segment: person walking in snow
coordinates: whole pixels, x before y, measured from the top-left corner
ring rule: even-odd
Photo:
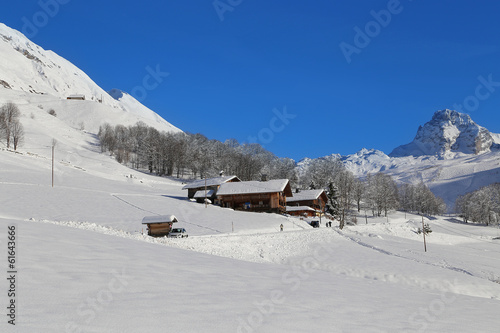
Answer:
[[[283,231],[283,224],[281,224],[280,227],[280,231]]]

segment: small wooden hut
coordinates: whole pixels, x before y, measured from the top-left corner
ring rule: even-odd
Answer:
[[[154,237],[160,237],[167,236],[170,232],[172,228],[173,223],[178,222],[177,218],[173,215],[162,215],[160,216],[148,216],[143,218],[142,223],[147,226],[148,235]]]
[[[71,95],[67,97],[67,100],[85,100],[85,95],[79,94],[74,94],[76,95]]]

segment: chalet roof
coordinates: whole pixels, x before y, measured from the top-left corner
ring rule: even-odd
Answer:
[[[278,180],[260,181],[254,181],[236,182],[226,183],[222,184],[217,193],[217,195],[228,195],[249,194],[268,193],[285,192],[286,197],[292,197],[292,192],[289,183],[289,179],[276,179]]]
[[[219,186],[227,182],[235,180],[239,182],[240,181],[238,177],[236,176],[220,176],[222,177],[218,177],[206,179],[206,185],[207,187],[212,186]],[[184,186],[182,189],[192,189],[201,188],[205,187],[205,179],[201,179],[201,180],[194,181]]]
[[[311,211],[316,212],[316,210],[310,207],[306,206],[286,206],[286,210],[287,212],[304,211]]]
[[[69,95],[68,98],[85,98],[85,95],[81,94],[72,94],[74,95]]]
[[[203,190],[199,190],[194,194],[193,198],[197,199],[198,198],[205,198],[205,191]],[[213,190],[207,190],[206,194],[207,198],[208,198],[214,195],[215,193],[215,191]]]
[[[293,197],[289,199],[287,199],[287,202],[308,201],[311,200],[315,200],[317,199],[324,194],[326,195],[325,191],[321,189],[317,189],[319,190],[303,190],[298,193],[293,192]]]
[[[162,215],[158,216],[147,216],[143,218],[142,223],[143,224],[154,224],[163,223],[178,222],[177,218],[173,215]]]

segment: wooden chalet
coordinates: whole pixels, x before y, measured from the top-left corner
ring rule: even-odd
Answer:
[[[160,216],[148,216],[143,218],[142,224],[147,225],[148,236],[159,237],[167,236],[170,232],[172,228],[173,223],[178,222],[177,218],[173,215],[164,215]]]
[[[225,183],[236,182],[240,182],[240,179],[236,176],[222,176],[214,178],[203,179],[192,182],[186,185],[182,188],[183,190],[188,189],[188,198],[191,199],[195,198],[195,199],[199,200],[201,193],[203,193],[202,203],[205,196],[205,189],[207,189],[207,198],[209,198],[213,203],[217,197],[216,195],[218,190],[221,185]],[[208,191],[212,190],[210,197],[208,194]],[[195,196],[196,194],[197,196],[196,199]]]
[[[309,207],[318,212],[318,214],[324,211],[328,198],[324,190],[296,190],[292,198],[287,199],[287,205],[291,207],[296,206]]]
[[[76,95],[71,95],[67,97],[67,100],[85,100],[85,95],[82,95],[78,94]]]
[[[232,208],[238,210],[244,210],[256,212],[264,212],[285,213],[286,207],[287,197],[292,197],[292,191],[288,179],[277,179],[279,180],[259,181],[231,182],[222,184],[217,193],[217,197],[223,207]]]
[[[294,216],[309,217],[313,217],[318,216],[321,212],[312,208],[308,206],[286,206],[286,213]]]

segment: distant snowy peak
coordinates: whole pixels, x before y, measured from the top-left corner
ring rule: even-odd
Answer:
[[[359,177],[363,177],[369,173],[373,173],[386,170],[392,167],[392,159],[383,152],[378,150],[372,149],[368,149],[364,148],[357,152],[357,153],[341,157],[341,160],[348,170],[352,172],[355,176]]]
[[[145,106],[139,102],[139,101],[129,94],[118,89],[111,89],[108,93],[111,97],[119,102],[122,109],[127,112],[134,114],[143,118],[148,119],[161,124],[168,128],[168,132],[181,132],[181,130],[169,123],[156,113]]]
[[[303,175],[315,160],[340,159],[347,169],[353,173],[357,177],[364,177],[369,173],[374,173],[387,170],[394,167],[394,160],[388,156],[383,152],[379,150],[362,148],[361,150],[354,154],[342,156],[338,154],[334,154],[316,159],[304,158],[297,163],[297,170],[299,175]]]
[[[437,112],[433,115],[432,119],[423,126],[420,126],[414,139],[411,143],[398,147],[391,152],[390,157],[419,156],[429,155],[447,159],[454,157],[457,153],[468,154],[480,154],[485,152],[489,152],[492,148],[496,149],[497,145],[491,133],[485,128],[476,124],[469,115],[446,109]]]

